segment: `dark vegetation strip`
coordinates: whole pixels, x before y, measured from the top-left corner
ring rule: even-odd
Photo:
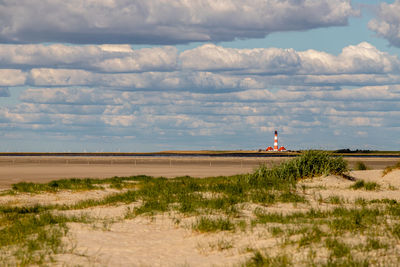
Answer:
[[[69,179],[65,179],[55,180],[48,183],[41,184],[37,183],[26,182],[22,182],[15,184],[13,184],[12,188],[14,191],[21,192],[37,193],[44,192],[56,192],[60,190],[93,190],[104,189],[100,186],[106,184],[111,184],[111,187],[120,188],[124,182],[129,181],[136,181],[138,182],[146,180],[153,179],[152,177],[143,175],[127,177],[115,177],[103,179],[96,179],[92,178],[80,179],[75,178]]]

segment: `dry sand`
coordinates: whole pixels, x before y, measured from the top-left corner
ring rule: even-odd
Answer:
[[[0,158],[0,189],[9,188],[12,184],[24,181],[31,182],[46,182],[57,179],[66,178],[103,178],[115,176],[147,175],[154,176],[172,177],[189,175],[195,177],[203,177],[223,175],[231,175],[251,172],[255,168],[261,164],[273,165],[291,158],[279,157],[254,158],[236,157],[228,157],[224,158],[214,157],[45,157],[33,156],[15,157],[8,157],[4,156]],[[363,161],[370,169],[384,169],[386,166],[393,165],[400,159],[397,158],[346,158],[349,162],[351,167],[358,161]]]
[[[223,175],[231,175],[250,172],[256,167],[263,163],[270,164],[277,164],[286,158],[222,158],[200,157],[196,158],[180,157],[166,157],[164,158],[156,157],[50,157],[0,157],[0,188],[6,188],[15,183],[23,181],[32,182],[46,182],[57,179],[66,178],[104,178],[116,176],[146,175],[158,177],[172,177],[189,175],[195,177],[203,177]]]
[[[193,231],[190,226],[194,218],[172,213],[159,214],[151,217],[145,216],[140,216],[133,219],[123,219],[128,207],[136,206],[141,203],[135,203],[128,205],[97,207],[75,211],[64,211],[70,214],[78,214],[83,213],[98,219],[97,223],[88,224],[76,223],[68,223],[70,230],[64,240],[67,245],[65,253],[56,256],[56,265],[63,266],[209,266],[226,266],[239,265],[254,255],[249,249],[261,249],[273,256],[279,254],[281,239],[273,237],[266,226],[258,226],[246,231],[223,232],[207,234],[201,234]],[[277,203],[264,208],[270,212],[290,213],[309,210],[310,206],[321,209],[330,208],[326,203],[319,203],[318,198],[328,198],[332,196],[340,196],[344,201],[351,202],[357,198],[374,199],[382,199],[386,198],[400,200],[400,170],[394,171],[382,178],[380,169],[367,171],[354,171],[350,174],[356,178],[378,183],[382,188],[377,191],[353,190],[348,187],[353,183],[340,177],[332,176],[304,180],[299,183],[307,185],[307,189],[304,193],[310,204]],[[22,205],[37,203],[46,204],[53,203],[69,203],[87,198],[100,198],[115,191],[109,189],[99,191],[47,193],[38,195],[23,194],[0,196],[0,203],[12,203]],[[308,257],[298,250],[294,250],[290,252],[297,262]],[[251,218],[252,205],[248,204],[243,211],[243,216]],[[394,255],[400,251],[400,244],[392,248]],[[323,253],[317,257],[328,257]],[[179,218],[180,224],[176,223]],[[350,237],[356,239],[360,237]]]

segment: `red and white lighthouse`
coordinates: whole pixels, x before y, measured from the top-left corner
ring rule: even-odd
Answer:
[[[273,148],[269,146],[266,150],[266,151],[270,151],[279,152],[287,151],[285,147],[281,146],[280,148],[278,145],[278,134],[276,130],[275,132],[274,140],[274,144]]]
[[[278,135],[277,131],[275,131],[274,144],[274,151],[278,151]]]

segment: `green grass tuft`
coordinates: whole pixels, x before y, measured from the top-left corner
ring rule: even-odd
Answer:
[[[225,231],[229,231],[234,230],[234,224],[228,219],[230,218],[225,218],[219,217],[215,219],[216,218],[204,217],[206,216],[201,216],[200,218],[196,220],[196,222],[192,225],[192,229],[201,232],[208,232]]]
[[[268,267],[268,266],[275,267],[282,267],[289,266],[293,265],[291,260],[288,256],[284,255],[276,256],[277,257],[272,257],[265,255],[261,254],[261,252],[257,251],[255,251],[253,256],[245,265],[245,266],[250,267],[256,266],[257,267],[261,266]]]
[[[391,229],[391,232],[393,236],[400,240],[400,224],[398,224],[394,225]]]
[[[328,198],[328,202],[331,204],[340,204],[344,203],[344,200],[339,196],[331,196]]]
[[[14,260],[10,259],[10,263],[14,261],[18,265],[31,265],[35,264],[40,265],[47,261],[51,260],[51,256],[59,252],[62,246],[62,238],[66,233],[68,229],[66,225],[67,222],[87,222],[87,217],[68,217],[61,215],[55,215],[48,211],[48,207],[36,206],[31,207],[2,207],[0,211],[0,250],[9,249],[13,252]]]
[[[324,233],[319,227],[314,225],[312,228],[306,230],[302,235],[300,240],[299,241],[299,245],[300,247],[304,246],[308,246],[313,243],[318,243],[320,242],[322,237],[325,235]]]
[[[355,170],[366,170],[368,169],[365,163],[360,161],[358,161],[357,163],[356,161]]]
[[[351,251],[351,248],[346,244],[342,242],[335,238],[330,238],[330,237],[325,240],[325,246],[329,249],[331,254],[330,255],[331,258],[335,257],[336,258],[340,258],[349,255]]]
[[[364,189],[369,191],[378,190],[380,189],[380,187],[377,183],[373,182],[366,182],[363,180],[358,180],[351,186],[349,187],[352,189],[356,189],[354,190],[360,189]]]
[[[264,165],[258,168],[249,178],[249,184],[253,186],[266,188],[283,189],[293,187],[296,181],[302,178],[333,174],[336,175],[343,175],[348,171],[347,162],[340,157],[333,157],[328,153],[320,151],[306,151],[300,156],[276,166],[271,169],[268,168]]]

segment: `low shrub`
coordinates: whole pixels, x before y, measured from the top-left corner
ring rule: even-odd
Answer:
[[[358,161],[357,163],[356,161],[355,170],[366,170],[368,169],[366,165],[364,165],[366,164],[360,161]]]
[[[348,171],[347,162],[341,157],[332,157],[329,153],[321,151],[314,151],[310,150],[305,152],[300,156],[269,169],[264,165],[259,167],[249,178],[249,184],[255,187],[265,187],[269,188],[282,189],[293,186],[295,182],[302,178],[333,174],[334,175],[343,175]]]

